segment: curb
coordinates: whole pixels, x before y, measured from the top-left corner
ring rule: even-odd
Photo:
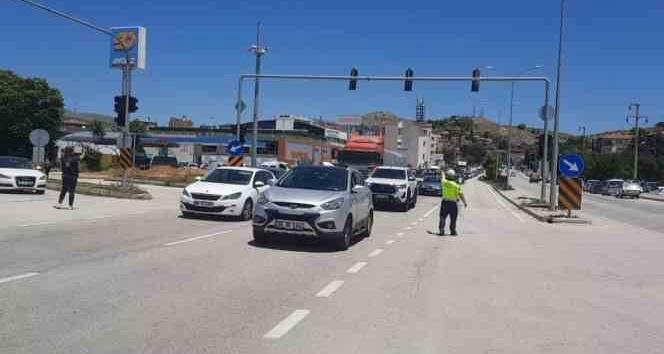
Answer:
[[[664,202],[664,199],[660,198],[656,198],[651,196],[645,195],[643,193],[639,195],[639,198],[649,200],[655,201]]]
[[[558,223],[581,224],[590,224],[592,223],[590,219],[578,218],[564,218],[549,216],[544,216],[540,215],[525,207],[519,204],[510,198],[505,195],[502,191],[496,188],[491,184],[484,182],[488,185],[498,194],[513,205],[519,209],[537,220],[541,222],[552,223]]]

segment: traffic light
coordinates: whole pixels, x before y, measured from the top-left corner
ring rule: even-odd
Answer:
[[[114,110],[118,116],[114,119],[118,127],[124,127],[126,122],[125,108],[125,104],[124,97],[126,96],[115,96],[114,99]]]
[[[119,112],[121,113],[117,113],[117,117],[114,120],[116,123],[118,127],[124,127],[126,124],[126,117],[124,112]]]
[[[357,88],[357,80],[355,79],[350,79],[349,84],[349,90],[356,90]],[[356,68],[352,68],[349,76],[356,77],[360,74]]]
[[[132,113],[136,112],[138,109],[138,108],[137,104],[139,100],[136,98],[132,96],[130,96],[129,99],[129,112]]]
[[[478,92],[480,87],[480,70],[479,68],[475,68],[472,72],[472,79],[471,88],[471,92]]]
[[[406,79],[404,82],[404,90],[407,91],[412,91],[413,85],[413,81],[409,79]],[[409,78],[412,77],[413,77],[414,73],[412,69],[410,68],[408,68],[405,72],[405,77]]]

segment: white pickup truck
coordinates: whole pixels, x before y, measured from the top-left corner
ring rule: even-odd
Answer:
[[[414,175],[410,174],[408,168],[404,167],[381,166],[375,169],[365,182],[372,192],[374,205],[386,204],[397,205],[401,211],[407,211],[416,205],[417,201],[417,182]]]

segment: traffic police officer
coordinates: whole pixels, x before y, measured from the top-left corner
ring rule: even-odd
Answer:
[[[461,186],[455,182],[456,174],[453,169],[449,169],[446,173],[446,177],[442,181],[442,201],[439,216],[439,227],[440,235],[444,235],[444,227],[447,216],[449,215],[450,219],[450,233],[453,237],[457,235],[456,228],[456,223],[458,215],[458,201],[460,198],[466,208],[467,207],[467,203],[461,189]]]

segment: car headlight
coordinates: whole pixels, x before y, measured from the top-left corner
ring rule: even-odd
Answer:
[[[7,175],[1,174],[0,173],[0,178],[7,179],[12,179],[12,177]]]
[[[264,193],[260,193],[258,197],[257,203],[263,205],[268,204],[270,201],[266,196]]]
[[[46,180],[46,175],[41,175],[39,178],[39,180]]]
[[[232,194],[224,196],[222,199],[223,200],[232,200],[240,198],[242,194],[241,192],[237,192]]]
[[[403,189],[407,188],[407,185],[405,184],[399,184],[401,185],[397,185],[398,190],[399,189]]]
[[[327,202],[322,204],[321,207],[326,210],[335,210],[339,209],[343,206],[344,202],[344,198],[342,197],[343,198],[338,198]]]
[[[182,190],[182,195],[187,197],[190,198],[191,198],[191,197],[190,193],[186,190],[186,188]]]

